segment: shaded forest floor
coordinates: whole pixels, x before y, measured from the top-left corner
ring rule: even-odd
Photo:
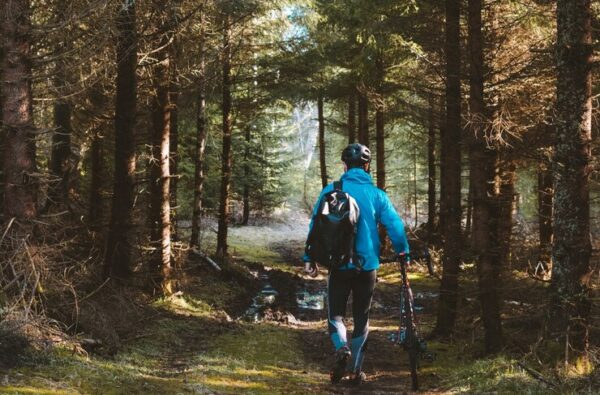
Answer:
[[[334,386],[328,383],[328,369],[333,355],[326,331],[325,310],[301,310],[296,303],[296,293],[302,290],[317,291],[326,288],[324,276],[309,280],[296,274],[306,226],[281,224],[274,226],[254,226],[232,229],[230,240],[234,259],[220,274],[199,259],[190,256],[182,271],[181,292],[169,298],[151,299],[139,303],[141,312],[131,317],[126,336],[121,336],[117,345],[87,353],[66,347],[56,347],[32,353],[13,369],[0,372],[0,393],[5,394],[155,394],[313,393],[318,394],[373,393],[380,394],[409,392],[410,381],[406,354],[387,338],[397,328],[399,277],[393,265],[381,269],[373,305],[369,348],[364,366],[369,381],[358,390],[344,383]],[[465,264],[458,330],[453,340],[444,342],[428,341],[429,349],[437,356],[434,361],[421,363],[421,393],[537,393],[594,392],[598,387],[592,376],[575,374],[567,381],[542,370],[560,345],[536,344],[543,312],[538,308],[545,297],[544,284],[515,276],[509,280],[505,313],[507,348],[502,355],[492,358],[481,358],[482,330],[478,318],[473,266]],[[422,331],[427,335],[434,325],[438,280],[425,274],[425,270],[416,265],[410,275],[417,302],[423,309],[419,316]],[[259,315],[245,314],[252,299],[267,282],[279,292],[273,304],[261,309]],[[519,363],[541,373],[546,383],[523,369]],[[210,247],[212,240],[208,236],[204,244]]]

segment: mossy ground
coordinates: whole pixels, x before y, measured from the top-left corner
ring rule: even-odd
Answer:
[[[153,315],[141,324],[140,332],[125,341],[114,356],[82,355],[66,348],[55,348],[45,353],[36,352],[17,368],[0,373],[0,394],[189,394],[358,393],[400,393],[409,391],[410,381],[406,354],[387,339],[389,333],[396,329],[399,275],[392,264],[380,270],[371,322],[370,342],[364,367],[370,379],[359,392],[345,385],[331,386],[328,382],[328,369],[331,351],[323,314],[304,325],[290,325],[276,322],[252,323],[234,320],[248,304],[256,288],[243,279],[242,271],[220,275],[196,262],[182,283],[183,295],[155,300],[149,309]],[[529,302],[545,293],[541,284],[528,284],[528,292],[520,291],[524,280],[519,278],[510,297],[517,302],[506,307],[508,351],[493,358],[480,358],[482,330],[477,318],[477,304],[471,297],[475,284],[466,268],[460,320],[456,336],[450,341],[428,341],[428,347],[436,356],[435,361],[422,363],[420,372],[422,393],[528,393],[532,394],[598,392],[584,374],[570,380],[558,380],[549,369],[542,372],[555,386],[544,384],[517,365],[520,361],[541,371],[538,360],[557,345],[545,345],[536,353],[512,350],[518,343],[530,347],[537,333],[535,329],[528,332],[529,323],[514,318],[528,316]],[[232,252],[246,264],[259,263],[279,270],[279,277],[287,276],[289,285],[297,277],[289,259],[301,252],[300,240],[279,240],[271,234],[261,236],[260,229],[250,228],[233,230]],[[410,279],[415,293],[436,293],[439,286],[438,280],[427,275],[416,265],[411,272]],[[418,300],[425,310],[420,316],[420,326],[426,335],[435,323],[435,299],[423,298]]]

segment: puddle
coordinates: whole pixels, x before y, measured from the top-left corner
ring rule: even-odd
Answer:
[[[427,291],[423,292],[419,292],[415,293],[414,298],[417,299],[435,299],[439,297],[439,293],[435,292],[430,292]]]
[[[326,290],[322,290],[312,291],[306,288],[304,288],[297,292],[296,293],[296,302],[299,309],[310,310],[325,310],[327,294]]]
[[[273,305],[276,301],[279,293],[273,287],[270,283],[270,278],[266,272],[251,272],[253,276],[261,281],[262,287],[258,294],[252,298],[252,303],[242,316],[241,318],[247,321],[256,322],[260,322],[264,317],[264,311],[266,307]]]

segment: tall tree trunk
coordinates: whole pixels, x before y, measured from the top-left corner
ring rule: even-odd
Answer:
[[[319,93],[318,100],[318,134],[319,152],[320,170],[322,186],[324,188],[328,184],[328,180],[326,163],[325,130],[324,117],[323,112],[324,108],[323,97],[322,93]]]
[[[378,97],[378,102],[375,109],[376,137],[376,158],[377,156],[376,169],[377,187],[384,190],[386,186],[385,147],[385,126],[384,113],[385,109],[383,87],[385,76],[385,72],[383,60],[381,54],[378,54],[376,61],[377,89]]]
[[[178,207],[178,191],[177,193],[179,174],[179,130],[178,126],[179,122],[179,103],[180,91],[177,65],[180,57],[178,43],[174,42],[174,49],[172,53],[170,92],[170,102],[171,106],[170,115],[170,156],[170,198],[171,218],[172,238],[178,241],[177,211]]]
[[[473,209],[473,196],[474,192],[473,190],[474,186],[473,186],[471,178],[471,174],[469,172],[469,183],[467,196],[466,209],[466,214],[464,235],[465,247],[472,244],[470,241],[472,237],[472,233]],[[472,168],[471,162],[472,162],[470,157],[472,153],[469,153],[469,168]]]
[[[497,164],[497,151],[489,147],[485,138],[489,122],[484,96],[484,77],[485,73],[484,54],[484,38],[482,28],[482,0],[468,0],[468,26],[469,74],[470,88],[469,103],[471,112],[470,117],[469,157],[470,167],[469,203],[472,207],[472,227],[471,248],[477,254],[476,259],[478,265],[479,293],[485,337],[485,349],[487,353],[494,353],[502,350],[503,342],[500,309],[500,267],[502,262],[499,258],[500,251],[495,247],[499,241],[499,214],[494,197],[498,195],[494,187]]]
[[[202,197],[204,177],[203,168],[207,133],[206,110],[206,102],[205,98],[206,94],[205,55],[205,19],[204,12],[200,14],[199,54],[197,112],[196,125],[195,169],[194,174],[194,194],[191,237],[190,244],[193,247],[199,247],[200,228],[202,209]]]
[[[435,97],[432,93],[429,98],[429,108],[428,131],[428,212],[427,229],[429,238],[431,238],[435,231],[436,196],[436,167],[435,163],[436,159],[436,102]]]
[[[102,206],[102,195],[101,191],[104,174],[103,170],[104,168],[102,160],[104,156],[103,146],[103,139],[97,126],[92,132],[90,154],[90,160],[91,164],[90,169],[91,182],[90,180],[89,211],[89,225],[92,230],[98,230],[101,226],[103,209]]]
[[[172,41],[169,51],[170,60],[169,71],[170,85],[169,89],[170,115],[170,140],[169,145],[170,151],[169,155],[170,161],[170,182],[169,186],[170,192],[171,226],[171,236],[173,240],[178,240],[178,224],[177,220],[178,200],[179,160],[179,109],[180,87],[179,70],[178,66],[181,58],[181,44],[178,37],[175,33],[181,16],[180,8],[181,4],[181,0],[175,0],[170,8],[169,15],[171,27]]]
[[[162,37],[158,43],[160,49],[155,54],[157,61],[153,68],[152,72],[154,95],[152,99],[153,159],[151,173],[151,203],[152,215],[156,216],[155,229],[155,236],[152,241],[156,247],[157,253],[155,257],[156,267],[160,273],[162,292],[168,295],[172,293],[173,287],[171,276],[171,225],[170,220],[171,214],[170,201],[171,197],[170,190],[170,148],[171,104],[170,100],[171,74],[170,68],[172,64],[170,44],[173,26],[170,20],[166,25],[167,31],[162,33]],[[163,10],[164,6],[161,1],[155,0],[153,6],[157,15],[163,14],[159,21],[163,21],[169,18]]]
[[[499,251],[498,255],[499,267],[504,266],[511,267],[512,259],[512,231],[517,210],[515,185],[516,181],[516,165],[511,152],[505,150],[500,152],[498,162],[498,172],[496,184],[496,194],[498,201],[498,217],[497,244]]]
[[[4,43],[3,74],[1,91],[3,95],[2,110],[2,121],[5,132],[4,141],[4,213],[6,220],[14,217],[22,219],[30,219],[37,215],[37,203],[38,183],[34,176],[37,171],[36,160],[35,127],[33,121],[31,80],[31,13],[29,0],[7,0],[3,7],[2,24],[2,35]]]
[[[125,0],[119,8],[116,24],[119,28],[117,42],[116,57],[117,73],[116,84],[114,182],[111,215],[105,260],[105,276],[120,279],[128,278],[132,265],[132,256],[131,243],[133,235],[133,206],[134,202],[136,157],[135,149],[136,91],[137,43],[135,1]]]
[[[369,145],[369,140],[368,107],[368,99],[364,93],[359,92],[358,103],[358,142],[368,147]]]
[[[218,228],[216,255],[222,258],[228,255],[227,237],[229,216],[229,195],[231,179],[232,157],[231,147],[232,135],[232,109],[231,86],[231,29],[229,16],[225,15],[223,18],[223,37],[222,60],[222,128],[223,137],[222,148],[222,174],[220,196],[220,204]]]
[[[553,206],[552,208],[554,194],[553,185],[554,180],[550,162],[546,158],[542,158],[537,168],[538,182],[538,213],[539,235],[539,254],[538,261],[541,267],[535,271],[540,270],[542,275],[550,274],[551,269],[551,259],[552,237],[553,235],[552,228]]]
[[[356,139],[356,89],[353,85],[350,89],[348,100],[348,120],[347,124],[348,128],[348,143],[351,144],[355,143]]]
[[[48,199],[46,206],[46,210],[52,205],[67,203],[69,191],[69,174],[71,170],[70,162],[71,146],[72,125],[71,121],[72,111],[71,103],[67,99],[58,97],[54,105],[54,131],[52,137],[52,144],[50,161],[49,166],[50,173],[54,179],[49,188]],[[61,89],[66,83],[66,72],[63,64],[57,64],[56,71],[57,75],[56,80],[56,84],[60,95]]]
[[[244,159],[244,174],[243,197],[243,204],[242,225],[247,225],[249,220],[250,212],[250,166],[249,162],[250,158],[250,147],[252,135],[251,132],[251,125],[246,126],[245,136]]]
[[[557,131],[553,171],[555,175],[554,218],[553,226],[554,234],[552,254],[553,263],[552,274],[552,321],[568,340],[575,351],[584,352],[588,351],[589,320],[591,304],[590,293],[591,265],[589,179],[592,168],[591,164],[592,66],[592,48],[591,7],[590,0],[557,0],[558,37],[557,42],[557,68],[558,74],[556,116]]]
[[[456,315],[458,296],[458,279],[462,237],[461,232],[461,116],[460,59],[460,0],[446,0],[446,126],[444,130],[442,149],[442,156],[446,157],[441,179],[444,184],[444,193],[441,198],[445,201],[444,224],[443,235],[444,239],[443,272],[440,290],[440,298],[435,332],[439,334],[448,334],[453,331]]]
[[[88,222],[90,228],[96,231],[100,229],[103,224],[104,214],[102,192],[103,181],[105,176],[103,161],[105,155],[104,148],[104,144],[103,131],[107,125],[104,113],[109,105],[108,101],[101,88],[97,86],[92,86],[90,94],[91,110],[94,115],[93,123],[91,127],[90,156],[90,179]]]

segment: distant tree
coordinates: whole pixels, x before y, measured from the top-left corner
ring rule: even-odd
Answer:
[[[317,101],[318,115],[318,135],[319,155],[321,182],[323,189],[328,183],[327,169],[326,162],[325,132],[324,107],[323,98],[323,94],[319,92]]]
[[[551,324],[556,327],[569,343],[568,347],[578,352],[588,351],[591,300],[590,296],[592,272],[590,264],[591,245],[590,236],[590,216],[589,179],[591,171],[592,79],[592,17],[590,0],[557,0],[557,25],[556,64],[558,74],[556,112],[556,140],[553,169],[555,175],[553,228],[554,232],[553,248]]]
[[[200,13],[199,20],[199,27],[200,31],[198,39],[198,45],[199,47],[198,60],[197,93],[196,106],[196,130],[194,164],[194,191],[193,202],[192,225],[190,245],[194,247],[199,247],[200,226],[202,211],[202,198],[204,183],[204,159],[208,127],[207,126],[206,101],[206,37],[205,33],[206,29],[206,13],[204,10]]]
[[[222,154],[221,185],[220,192],[219,215],[217,239],[216,255],[220,257],[226,257],[228,253],[227,237],[228,231],[228,225],[230,214],[229,209],[232,168],[232,149],[231,145],[232,141],[232,98],[231,91],[232,87],[231,74],[231,69],[232,43],[231,36],[232,32],[231,19],[228,13],[224,12],[222,16],[222,50],[221,55],[222,77]]]

